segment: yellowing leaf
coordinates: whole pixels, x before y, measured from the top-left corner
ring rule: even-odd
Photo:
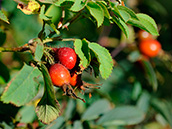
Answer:
[[[28,15],[38,13],[38,12],[40,8],[40,4],[37,2],[33,0],[29,2],[28,1],[28,5],[24,5],[20,3],[21,4],[18,4],[17,8],[19,9],[24,13]]]

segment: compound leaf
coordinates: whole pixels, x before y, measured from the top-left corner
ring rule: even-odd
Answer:
[[[25,64],[22,69],[17,76],[13,78],[11,82],[10,81],[6,89],[1,97],[1,100],[5,103],[11,103],[17,106],[21,106],[27,103],[33,99],[36,95],[38,93],[39,87],[39,83],[36,79],[41,75],[41,73],[36,67],[32,67]]]

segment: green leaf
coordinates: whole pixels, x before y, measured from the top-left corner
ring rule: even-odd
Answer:
[[[172,113],[171,109],[172,109],[171,103],[170,103],[166,101],[162,101],[154,98],[154,99],[151,100],[151,104],[154,109],[159,113],[167,120],[170,125],[171,127],[172,125]]]
[[[40,11],[39,18],[47,21],[47,20],[51,20],[51,18],[50,18],[46,16],[45,16],[44,12],[45,14],[45,5],[42,5]]]
[[[132,106],[120,106],[122,107],[117,107],[110,111],[104,114],[97,122],[97,124],[106,126],[115,125],[132,125],[137,124],[144,120],[144,116],[145,116],[143,112],[136,107]]]
[[[48,124],[54,120],[59,116],[60,111],[58,101],[56,99],[55,93],[52,82],[47,69],[45,65],[44,64],[40,64],[40,66],[38,65],[39,68],[43,75],[44,81],[44,94],[37,106],[36,109],[37,114],[39,121],[40,119],[43,123]]]
[[[137,50],[132,52],[128,55],[128,57],[129,61],[134,62],[138,61],[138,59],[139,59],[141,55],[139,51]]]
[[[99,27],[103,24],[104,18],[104,12],[102,8],[101,9],[101,5],[100,7],[97,3],[91,1],[87,3],[87,6],[86,6],[92,16],[96,19],[97,23],[97,27]]]
[[[110,15],[108,10],[103,1],[96,1],[99,5],[100,7],[101,5],[101,9],[102,8],[104,12],[104,16],[109,19],[110,19],[111,16]]]
[[[8,69],[7,66],[0,61],[0,70],[1,68],[0,76],[2,76],[2,78],[6,81],[4,82],[8,82],[8,81],[10,78],[10,74]]]
[[[110,75],[112,71],[113,65],[113,61],[111,56],[108,50],[105,48],[96,43],[89,43],[88,46],[94,53],[95,54],[98,61],[100,65],[99,68],[100,73],[102,77],[102,78],[107,79]]]
[[[121,14],[121,11],[127,13],[130,17],[134,19],[139,20],[137,16],[134,11],[130,9],[125,6],[124,6],[118,5],[120,6],[117,6],[118,9]]]
[[[119,18],[124,21],[124,20],[117,7],[117,4],[113,2],[110,2],[111,10],[116,16],[114,17],[118,16],[116,17]]]
[[[67,105],[65,114],[65,118],[66,120],[70,120],[74,114],[74,112],[76,108],[76,101],[74,99],[70,99]]]
[[[131,96],[133,100],[135,100],[136,101],[139,97],[142,91],[142,88],[140,82],[136,81],[133,86],[132,96]]]
[[[42,129],[61,129],[63,126],[65,122],[65,120],[63,116],[61,116],[59,117],[51,123],[50,124],[46,126],[41,128]]]
[[[16,115],[16,119],[20,120],[21,123],[32,123],[34,120],[36,116],[35,109],[36,108],[32,105],[28,106],[25,106],[21,108],[18,112],[17,117]]]
[[[57,0],[59,1],[55,2],[54,6],[55,4],[55,6],[59,6],[67,0]]]
[[[47,3],[52,4],[58,1],[59,0],[37,0],[40,1],[42,3]]]
[[[150,97],[152,96],[148,95],[150,94],[145,91],[143,91],[138,100],[136,106],[140,109],[145,113],[147,113],[148,110],[150,105]]]
[[[10,24],[8,18],[7,17],[1,9],[0,12],[0,19],[9,24]]]
[[[58,31],[54,23],[50,22],[49,24],[56,33],[58,36],[60,33],[59,29]]]
[[[1,38],[0,46],[1,46],[5,43],[7,35],[6,37],[6,34],[4,30],[0,28],[0,40]]]
[[[74,121],[73,129],[83,129],[83,127],[81,121],[77,120],[78,121]]]
[[[127,23],[140,28],[141,29],[142,29],[148,32],[153,35],[158,36],[159,35],[156,23],[155,22],[151,17],[145,14],[139,13],[140,14],[136,14],[139,20],[136,20],[132,18],[130,19],[129,20]]]
[[[86,110],[82,116],[82,118],[80,119],[85,120],[92,120],[96,119],[102,114],[108,111],[109,109],[110,111],[110,104],[107,100],[103,99],[102,99],[100,100],[99,100],[95,102]]]
[[[129,29],[125,22],[119,18],[118,18],[115,16],[113,16],[113,20],[123,32],[128,39],[129,37]]]
[[[25,64],[22,69],[17,76],[13,78],[11,82],[10,81],[6,89],[1,97],[1,100],[5,103],[11,103],[17,106],[21,106],[27,103],[33,99],[36,95],[38,93],[39,87],[39,83],[36,79],[41,75],[40,71],[35,67],[32,67]]]
[[[42,43],[38,43],[36,47],[36,50],[34,55],[36,60],[39,61],[41,61],[41,59],[43,55],[44,51],[44,47]]]
[[[68,2],[75,2],[75,0],[58,0],[58,1],[54,3],[54,5],[59,6],[61,6],[63,3]]]
[[[152,89],[156,91],[158,86],[157,78],[154,70],[150,62],[145,60],[142,60],[142,64],[145,72],[146,77],[150,84],[150,85],[154,88]]]
[[[130,19],[130,15],[125,11],[123,10],[119,10],[120,13],[125,22],[125,23]]]
[[[17,3],[28,4],[29,0],[15,0]]]
[[[45,17],[46,16],[49,18],[51,18],[52,23],[57,24],[58,24],[62,16],[62,8],[60,7],[54,6],[56,5],[52,5],[50,6],[49,6],[45,13]]]
[[[86,6],[87,0],[83,1],[84,0],[76,0],[75,2],[70,9],[72,11],[77,12],[81,10]]]
[[[86,40],[81,41],[80,39],[76,39],[74,43],[74,48],[76,53],[79,57],[80,58],[80,62],[79,66],[83,68],[83,69],[87,68],[90,62],[90,54],[88,46],[88,42],[87,44]]]

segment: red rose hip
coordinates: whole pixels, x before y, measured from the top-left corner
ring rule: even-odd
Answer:
[[[77,60],[77,56],[75,52],[72,48],[67,47],[63,47],[61,48],[60,48],[55,51],[55,59],[59,61],[61,61],[59,62],[67,68],[70,69],[74,68],[75,65]]]
[[[82,83],[81,78],[81,74],[78,75],[76,72],[72,74],[71,77],[70,84],[73,86],[78,86]]]
[[[51,78],[53,85],[61,87],[65,84],[69,84],[71,79],[70,73],[67,68],[62,65],[62,64],[57,63],[53,65],[49,68],[49,74]]]
[[[161,49],[161,45],[160,42],[156,41],[158,40],[153,39],[149,40],[145,40],[141,42],[140,41],[139,48],[143,55],[144,53],[144,55],[149,57],[153,57],[157,56]]]

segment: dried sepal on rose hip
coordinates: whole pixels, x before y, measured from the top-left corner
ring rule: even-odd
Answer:
[[[70,84],[74,87],[76,88],[74,89],[78,89],[83,91],[83,92],[87,91],[90,93],[88,94],[92,94],[90,92],[91,89],[99,89],[102,84],[91,84],[86,82],[81,79],[81,73],[79,73],[76,71],[75,71],[71,73],[71,77]]]
[[[52,65],[51,65],[49,69],[49,74],[51,78],[53,85],[58,87],[62,88],[62,89],[64,93],[64,95],[70,96],[70,97],[82,100],[84,103],[85,101],[86,100],[82,99],[76,95],[73,89],[70,84],[71,76],[69,71],[66,67],[59,63],[57,63]]]

